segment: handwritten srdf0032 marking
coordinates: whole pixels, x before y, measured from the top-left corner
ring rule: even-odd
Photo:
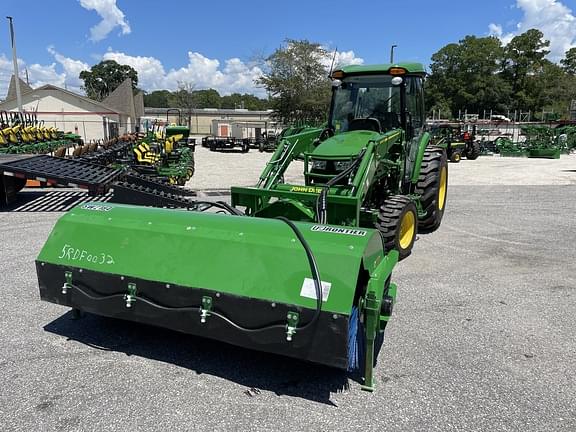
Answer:
[[[65,244],[62,249],[60,254],[57,258],[69,261],[79,261],[87,262],[95,264],[104,265],[110,265],[115,264],[114,258],[110,255],[106,253],[88,251],[84,249],[78,248],[68,244]]]

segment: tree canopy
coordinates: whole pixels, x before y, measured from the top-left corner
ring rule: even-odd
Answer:
[[[319,43],[313,43],[306,40],[297,40],[287,39],[284,46],[275,50],[273,54],[266,59],[267,71],[256,82],[267,90],[272,97],[272,107],[274,111],[274,115],[284,123],[299,122],[319,122],[324,121],[327,115],[330,98],[330,82],[326,68],[322,61],[328,55]]]
[[[480,113],[484,110],[502,113],[515,110],[536,112],[551,111],[566,116],[571,99],[576,99],[576,47],[567,51],[565,59],[561,60],[559,65],[547,60],[549,43],[539,30],[531,29],[516,36],[504,47],[498,38],[467,36],[458,42],[446,45],[432,56],[431,71],[427,84],[427,106],[434,111],[439,111],[445,116],[456,116],[458,112]]]
[[[270,108],[270,102],[266,99],[260,98],[251,94],[247,94],[233,93],[229,95],[221,96],[217,90],[213,89],[202,89],[198,90],[190,89],[191,102],[190,107],[199,109],[208,108],[212,108],[235,109],[242,108],[250,110],[266,110]],[[182,108],[182,94],[181,89],[173,92],[166,90],[157,90],[144,95],[144,103],[146,107],[165,108]]]
[[[138,87],[138,76],[137,71],[128,65],[121,65],[113,60],[105,60],[91,67],[89,71],[81,71],[78,77],[84,81],[83,88],[89,98],[100,101],[104,99],[111,93],[124,81],[129,77],[132,81],[132,86],[134,90]]]

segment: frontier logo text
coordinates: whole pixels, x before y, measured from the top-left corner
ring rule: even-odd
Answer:
[[[338,234],[357,236],[366,236],[367,232],[363,230],[346,228],[340,228],[321,225],[314,225],[311,229],[312,231],[323,232]]]

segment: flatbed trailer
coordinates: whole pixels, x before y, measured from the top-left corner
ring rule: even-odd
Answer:
[[[103,195],[112,190],[114,193],[111,201],[159,207],[188,207],[190,203],[190,196],[194,195],[193,191],[160,182],[150,178],[122,169],[91,163],[81,159],[71,159],[59,158],[46,155],[10,155],[0,157],[0,207],[9,205],[17,199],[17,194],[25,185],[27,180],[35,180],[46,186],[53,187],[71,187],[87,190],[89,195],[94,196]]]
[[[229,137],[215,136],[210,137],[206,137],[204,141],[204,145],[210,149],[210,151],[214,151],[227,150],[236,148],[240,148],[243,153],[249,152],[250,146],[249,142],[239,138]]]

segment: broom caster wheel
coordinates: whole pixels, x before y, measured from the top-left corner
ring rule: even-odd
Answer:
[[[72,320],[78,320],[83,317],[82,312],[82,311],[78,309],[74,308],[71,309],[72,315]]]

